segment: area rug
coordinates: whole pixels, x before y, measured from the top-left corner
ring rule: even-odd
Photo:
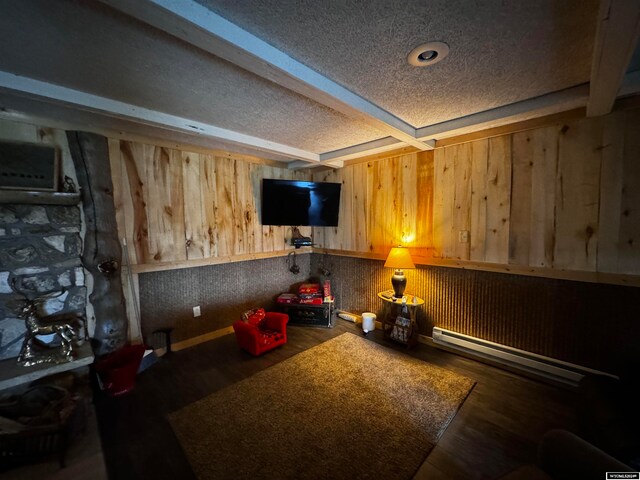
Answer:
[[[241,479],[384,478],[407,479],[413,476],[439,439],[473,387],[475,381],[350,333],[345,333],[213,394],[170,415],[170,422],[198,479]]]

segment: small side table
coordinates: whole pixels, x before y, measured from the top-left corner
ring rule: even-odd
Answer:
[[[383,333],[386,338],[396,341],[410,347],[416,343],[417,339],[417,322],[416,324],[417,309],[425,303],[423,299],[413,295],[405,295],[407,302],[403,305],[402,300],[389,295],[388,291],[377,293],[377,295],[384,303],[382,325]],[[404,305],[406,305],[409,319],[402,315],[402,310]]]

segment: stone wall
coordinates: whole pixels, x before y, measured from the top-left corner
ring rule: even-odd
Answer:
[[[40,315],[47,315],[62,312],[77,312],[85,314],[87,294],[85,284],[85,277],[80,258],[82,246],[80,235],[81,219],[79,206],[37,205],[19,205],[5,204],[0,206],[0,359],[15,357],[19,354],[25,329],[23,320],[18,315],[23,304],[23,297],[15,289],[25,292],[30,296],[45,296],[40,305]]]

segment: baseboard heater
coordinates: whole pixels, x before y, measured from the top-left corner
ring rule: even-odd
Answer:
[[[433,342],[440,345],[476,356],[564,383],[576,386],[586,373],[604,375],[617,378],[613,375],[548,357],[481,339],[437,327],[433,328]]]

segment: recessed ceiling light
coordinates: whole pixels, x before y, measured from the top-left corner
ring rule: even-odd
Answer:
[[[415,47],[408,55],[407,59],[409,63],[414,66],[423,67],[435,64],[445,58],[449,52],[449,46],[443,42],[428,42]]]

